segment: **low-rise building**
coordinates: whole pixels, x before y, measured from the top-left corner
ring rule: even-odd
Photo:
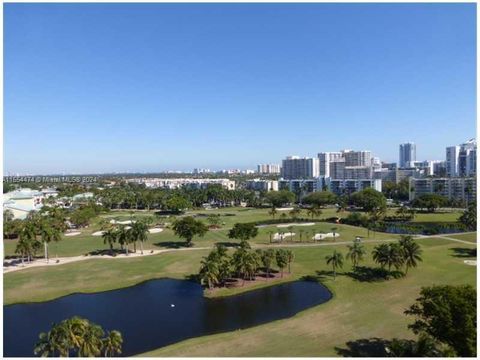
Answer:
[[[127,181],[139,184],[144,184],[148,188],[161,188],[176,189],[185,186],[199,189],[208,187],[209,185],[218,184],[229,190],[235,190],[235,181],[227,179],[211,179],[189,178],[174,178],[170,179],[158,178],[136,178],[132,179],[128,179]]]
[[[13,219],[25,219],[30,211],[39,211],[43,206],[43,200],[45,196],[41,191],[29,189],[30,188],[22,188],[3,194],[3,207],[4,211],[9,210],[13,215]]]

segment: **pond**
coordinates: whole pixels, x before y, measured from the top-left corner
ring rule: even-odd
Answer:
[[[39,333],[48,331],[53,323],[77,315],[88,319],[102,326],[104,330],[118,330],[122,333],[124,340],[122,357],[141,353],[186,339],[216,333],[246,328],[276,320],[290,317],[301,311],[328,301],[332,297],[327,288],[315,282],[305,281],[296,281],[268,287],[229,297],[211,299],[203,297],[203,288],[195,282],[169,279],[161,279],[148,281],[128,288],[89,294],[75,294],[42,303],[17,304],[4,306],[4,357],[33,356],[33,349]]]

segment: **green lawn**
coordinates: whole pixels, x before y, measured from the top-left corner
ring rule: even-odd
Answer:
[[[251,243],[266,244],[270,242],[270,236],[276,232],[293,232],[297,235],[289,242],[311,241],[314,234],[332,232],[332,228],[336,227],[339,234],[335,241],[351,241],[357,236],[380,239],[395,238],[396,235],[381,233],[369,233],[366,229],[345,225],[337,225],[330,223],[320,222],[313,226],[293,226],[289,228],[279,228],[275,225],[259,228],[259,234]],[[93,236],[92,234],[100,230],[99,222],[101,218],[114,219],[121,221],[131,219],[130,211],[113,211],[96,218],[88,228],[81,229],[81,234],[71,237],[64,236],[61,242],[49,244],[50,257],[57,257],[83,255],[94,251],[108,249],[108,245],[104,244],[101,236]],[[194,246],[199,247],[212,246],[218,242],[228,243],[232,242],[227,235],[229,229],[237,222],[250,222],[271,219],[267,209],[233,208],[214,210],[201,210],[188,212],[189,215],[210,214],[221,214],[221,229],[210,231],[202,238],[194,238]],[[144,246],[145,249],[162,249],[182,246],[183,241],[174,235],[172,229],[166,228],[163,232],[149,235],[148,240]],[[15,255],[16,240],[4,240],[4,249],[6,257]],[[335,209],[323,209],[322,219],[336,215]],[[154,212],[139,211],[134,213],[134,217],[153,216]],[[159,219],[169,224],[173,221],[174,217]],[[322,242],[332,242],[334,239],[327,239]],[[42,256],[44,252],[39,252],[37,256]],[[199,217],[199,219],[206,219],[206,217]]]
[[[377,282],[361,282],[341,273],[334,282],[324,261],[325,256],[333,251],[334,246],[294,248],[295,256],[292,275],[287,281],[299,278],[305,275],[316,275],[320,272],[319,280],[331,289],[335,297],[329,302],[300,313],[289,319],[274,322],[248,329],[187,340],[143,355],[152,356],[336,356],[335,346],[344,348],[347,341],[377,336],[385,338],[400,337],[412,337],[406,326],[410,320],[402,313],[416,299],[421,286],[436,284],[476,284],[476,267],[465,265],[462,260],[469,258],[468,249],[474,249],[475,245],[461,244],[438,238],[418,239],[424,252],[424,262],[416,269],[411,270],[406,278]],[[148,279],[165,277],[182,278],[197,271],[201,257],[208,252],[203,250],[178,251],[140,258],[109,260],[91,260],[54,267],[29,269],[4,275],[4,303],[47,300],[75,292],[92,292],[128,286]],[[346,245],[335,245],[336,249],[346,253]],[[348,272],[351,265],[346,261],[343,271]],[[372,265],[370,253],[364,265]],[[365,244],[369,253],[374,245]],[[266,286],[263,282],[256,286]],[[245,289],[235,289],[237,293]]]
[[[445,234],[445,236],[461,240],[466,241],[472,242],[473,243],[477,243],[477,233],[475,232],[471,232],[473,233],[461,234],[451,235]]]

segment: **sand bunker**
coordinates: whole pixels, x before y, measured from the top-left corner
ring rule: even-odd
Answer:
[[[285,228],[291,226],[312,226],[316,224],[312,222],[310,223],[294,223],[282,224],[276,226],[279,228]]]
[[[159,228],[151,228],[150,230],[149,228],[149,233],[151,234],[155,233],[159,233],[163,231],[163,229]]]
[[[326,238],[333,238],[334,236],[334,234],[332,233],[317,233],[313,238],[312,236],[312,240],[322,240]],[[339,237],[340,235],[339,233],[335,233],[335,238]]]
[[[68,236],[75,236],[81,234],[81,232],[68,232],[70,233],[66,233],[63,235]]]
[[[102,236],[104,232],[105,231],[99,231],[92,233],[92,236]]]
[[[475,260],[464,260],[464,263],[467,265],[475,266],[477,265],[477,261]]]
[[[128,224],[130,224],[135,221],[129,220],[121,221],[117,221],[113,219],[109,221],[111,222],[109,223],[114,224],[124,224],[122,225]]]
[[[295,233],[292,233],[289,232],[281,234],[279,233],[275,233],[273,237],[274,240],[278,240],[282,241],[286,239],[291,239],[294,235],[295,237]]]

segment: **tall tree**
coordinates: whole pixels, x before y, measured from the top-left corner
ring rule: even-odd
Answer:
[[[269,249],[262,251],[261,258],[262,264],[266,271],[266,278],[267,280],[270,276],[270,272],[273,262],[275,258],[275,251],[272,249]]]
[[[326,256],[325,261],[326,259],[327,264],[332,266],[334,277],[335,280],[336,278],[336,272],[337,268],[342,268],[343,266],[343,255],[335,250],[334,251],[332,255],[330,255]]]
[[[422,251],[419,245],[414,240],[412,236],[401,236],[401,239],[399,240],[399,244],[402,250],[405,266],[406,267],[405,272],[407,275],[409,267],[416,267],[419,262],[423,261],[421,255]]]
[[[347,258],[351,260],[354,268],[357,268],[358,265],[361,260],[363,260],[364,256],[366,252],[363,245],[362,245],[360,241],[356,240],[354,240],[353,245],[348,245],[349,250],[346,256]]]
[[[292,250],[286,250],[286,254],[288,266],[288,272],[291,273],[291,263],[293,262],[294,258],[294,254]]]
[[[467,208],[462,214],[459,218],[458,221],[463,224],[470,230],[475,230],[477,227],[477,211],[476,202],[473,202],[469,204]]]
[[[229,230],[228,235],[229,239],[237,239],[242,241],[246,241],[252,238],[255,238],[258,234],[258,229],[254,224],[250,223],[237,223],[235,224],[234,224],[233,228]]]
[[[453,348],[457,356],[464,357],[476,357],[477,338],[476,334],[477,330],[477,306],[476,291],[472,286],[468,285],[453,286],[448,285],[421,288],[420,297],[416,301],[405,313],[415,317],[415,322],[408,327],[416,334],[426,333],[441,342],[448,345]]]
[[[276,263],[281,272],[281,276],[283,279],[283,272],[288,263],[288,256],[285,249],[278,249],[275,255]]]
[[[106,337],[103,340],[103,345],[104,357],[110,357],[116,355],[118,355],[122,353],[122,348],[123,340],[122,335],[119,331],[115,330],[111,330],[113,331],[108,332]]]
[[[208,232],[208,228],[203,222],[195,220],[192,216],[188,216],[174,222],[173,226],[174,234],[186,241],[187,246],[192,246],[192,241],[193,237],[197,236],[202,237]]]
[[[116,229],[112,228],[109,229],[104,231],[102,235],[102,236],[104,243],[104,244],[108,244],[110,248],[110,252],[112,256],[113,254],[113,245],[117,240],[118,232]]]

